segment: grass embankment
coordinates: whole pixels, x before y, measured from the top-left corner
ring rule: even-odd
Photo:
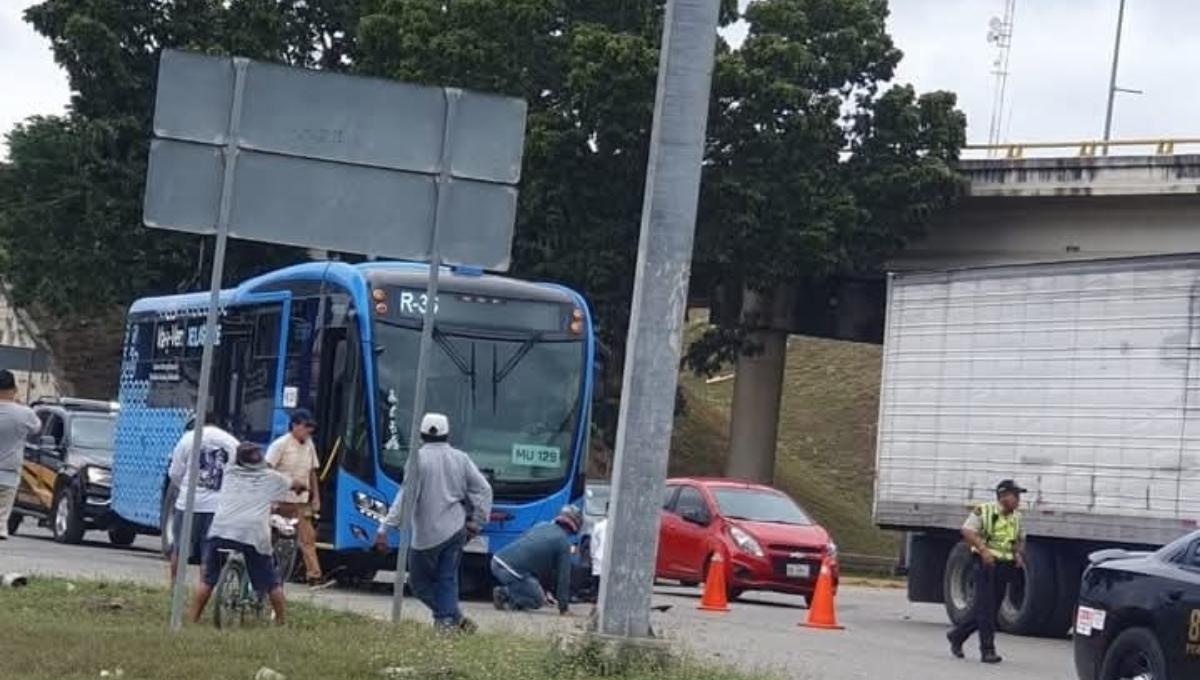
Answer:
[[[775,485],[791,495],[831,531],[843,552],[876,556],[894,556],[897,546],[896,535],[876,529],[871,518],[881,350],[877,346],[793,336],[789,340],[776,460]],[[729,416],[733,390],[733,379],[711,383],[685,370],[680,379],[688,399],[688,411],[677,421],[669,471],[675,475],[722,475],[728,446]],[[694,314],[686,332],[689,338],[698,336],[707,321],[705,314]]]
[[[81,582],[73,587],[62,581],[34,579],[28,588],[0,590],[0,678],[7,680],[78,680],[103,677],[126,680],[251,680],[259,669],[267,666],[292,680],[379,680],[383,678],[410,678],[414,680],[549,680],[597,678],[597,663],[587,647],[568,657],[550,640],[486,634],[454,639],[436,638],[429,626],[413,623],[396,626],[357,615],[293,604],[289,624],[283,629],[265,626],[222,632],[205,623],[174,634],[167,631],[169,592],[134,585]],[[735,680],[747,678],[722,669],[681,664],[667,671],[635,667],[624,669],[624,677],[669,680]]]

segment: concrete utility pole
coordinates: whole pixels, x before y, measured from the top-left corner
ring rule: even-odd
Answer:
[[[660,508],[672,430],[683,322],[688,290],[720,0],[667,0],[642,219],[616,447],[611,534],[616,540],[605,541],[604,570],[601,585],[598,623],[600,634],[627,637],[648,637]]]

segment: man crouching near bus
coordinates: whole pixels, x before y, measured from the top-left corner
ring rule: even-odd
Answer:
[[[384,521],[379,527],[375,541],[376,551],[386,551],[386,529],[400,525],[402,501],[405,491],[416,493],[413,513],[409,575],[413,594],[431,610],[437,631],[442,634],[475,632],[476,624],[462,615],[459,605],[459,568],[464,547],[469,540],[480,533],[490,516],[493,494],[490,485],[468,455],[449,444],[450,424],[447,416],[437,413],[426,413],[419,428],[422,443],[417,461],[418,471],[416,488],[403,487],[396,497]]]
[[[573,538],[580,531],[584,518],[578,508],[568,505],[561,509],[554,521],[537,524],[496,554],[491,561],[491,569],[494,577],[499,584],[493,591],[493,603],[498,610],[523,611],[539,609],[546,605],[557,603],[560,615],[568,615],[569,609]],[[556,598],[550,598],[541,585],[541,579],[552,580],[556,585]]]
[[[258,593],[266,593],[275,615],[275,623],[285,623],[285,598],[275,570],[271,537],[270,516],[272,505],[286,499],[290,491],[307,491],[307,485],[268,469],[259,446],[252,443],[242,443],[237,448],[234,465],[227,472],[205,546],[202,578],[195,591],[190,620],[198,622],[217,582],[222,568],[221,550],[238,551],[243,555],[252,587]]]

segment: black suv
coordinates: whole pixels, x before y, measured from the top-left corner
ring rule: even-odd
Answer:
[[[111,468],[114,446],[114,430],[117,406],[106,401],[63,398],[41,400],[31,405],[41,421],[41,429],[29,438],[25,448],[25,456],[17,498],[8,526],[10,534],[16,532],[24,518],[33,518],[41,525],[50,527],[56,542],[79,544],[88,530],[106,530],[113,545],[132,545],[137,535],[133,527],[120,522],[111,511]]]

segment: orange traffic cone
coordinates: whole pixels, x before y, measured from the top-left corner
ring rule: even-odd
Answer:
[[[823,559],[820,570],[815,591],[810,602],[808,620],[798,625],[806,627],[831,630],[839,630],[845,627],[838,624],[836,618],[832,578],[832,573],[827,559]]]
[[[706,611],[721,612],[730,612],[728,605],[725,578],[725,569],[723,560],[720,553],[714,553],[710,563],[705,581],[703,594],[698,609]]]

